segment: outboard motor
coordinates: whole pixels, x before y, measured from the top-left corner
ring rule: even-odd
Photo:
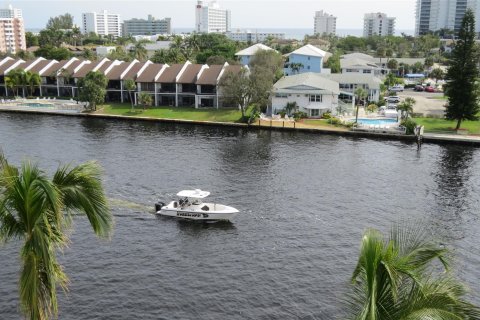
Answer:
[[[161,202],[157,202],[156,204],[155,202],[155,212],[156,212],[160,211],[163,206],[165,206],[165,203]]]

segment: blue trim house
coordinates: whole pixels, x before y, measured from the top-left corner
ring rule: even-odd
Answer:
[[[318,73],[322,73],[323,63],[325,57],[327,53],[324,51],[312,45],[308,44],[294,51],[289,54],[286,61],[284,65],[284,74],[287,76],[291,75],[304,73],[309,72]]]
[[[251,57],[254,56],[257,51],[262,50],[273,50],[273,49],[265,45],[258,43],[240,51],[235,54],[239,59],[241,64],[245,66],[249,65]]]

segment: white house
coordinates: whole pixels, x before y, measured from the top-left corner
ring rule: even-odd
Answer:
[[[380,97],[380,86],[382,83],[381,79],[370,74],[356,73],[343,73],[339,74],[324,74],[323,76],[338,83],[342,94],[349,93],[353,94],[356,89],[359,88],[365,89],[368,95],[367,97],[368,101],[379,101]],[[346,100],[351,100],[351,96],[347,96],[349,97],[345,97]]]
[[[284,77],[277,81],[274,85],[272,96],[272,110],[274,114],[284,110],[287,104],[291,102],[296,102],[299,110],[305,112],[310,117],[320,117],[324,113],[329,111],[335,114],[339,103],[338,98],[340,92],[338,83],[323,76],[318,73],[303,73]]]

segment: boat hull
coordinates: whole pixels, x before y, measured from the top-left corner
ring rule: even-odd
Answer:
[[[198,206],[190,206],[185,208],[175,207],[172,202],[168,206],[164,206],[159,210],[155,213],[158,215],[173,217],[190,220],[218,221],[229,221],[237,215],[239,211],[232,207],[218,204],[204,203]],[[205,210],[206,206],[209,210]]]

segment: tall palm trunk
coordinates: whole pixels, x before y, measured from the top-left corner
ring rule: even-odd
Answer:
[[[461,125],[462,119],[459,118],[457,122],[457,124],[455,130],[459,130]]]

